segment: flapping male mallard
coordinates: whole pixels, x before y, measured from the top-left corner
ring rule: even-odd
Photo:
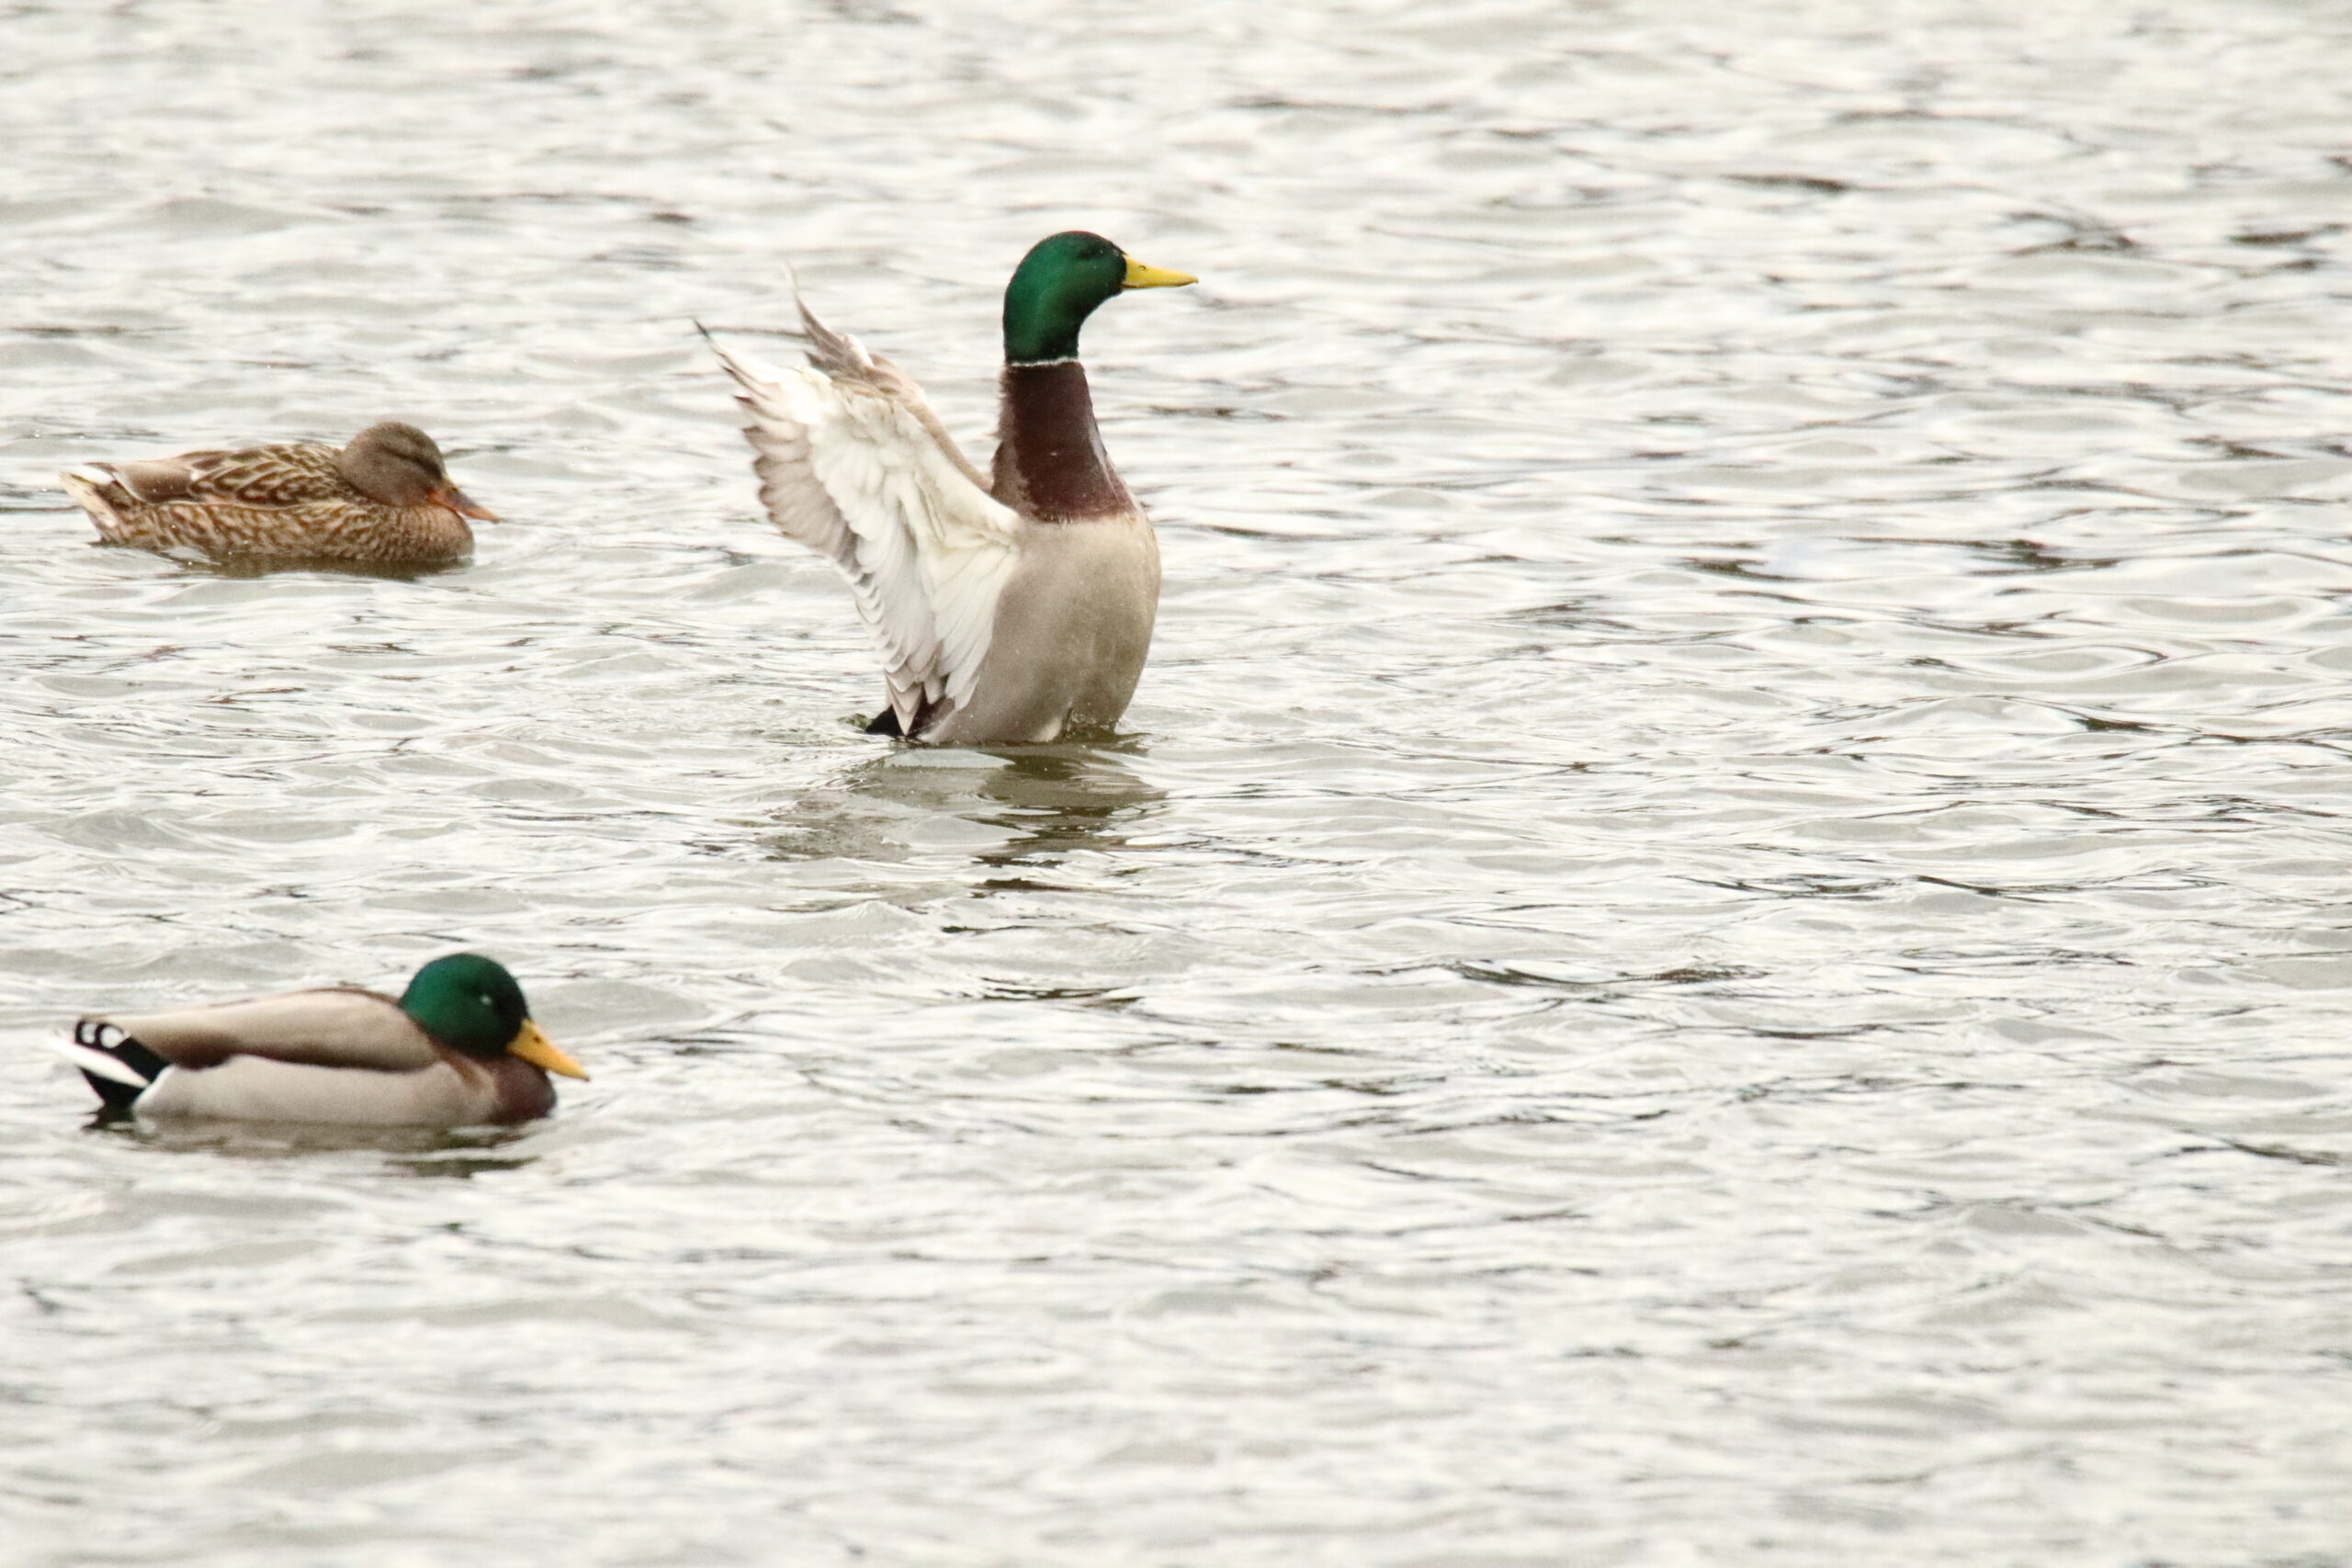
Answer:
[[[911,378],[800,308],[810,367],[773,371],[717,350],[741,389],[763,502],[779,531],[827,556],[845,577],[885,659],[888,706],[868,729],[940,744],[1051,742],[1069,729],[1107,728],[1125,713],[1142,670],[1156,615],[1160,572],[1154,533],[1104,454],[1078,349],[1080,328],[1096,308],[1123,290],[1193,284],[1193,276],[1145,266],[1097,234],[1069,231],[1041,240],[1024,257],[1005,289],[999,437],[991,480],[985,482],[947,434]]]
[[[91,518],[104,541],[161,551],[185,547],[219,558],[339,560],[382,566],[432,566],[458,559],[473,546],[467,517],[494,522],[495,514],[474,502],[451,481],[433,437],[409,424],[389,422],[369,426],[340,449],[322,444],[279,444],[236,450],[198,451],[163,459],[78,465],[59,476],[65,490]]]
[[[587,1074],[533,1023],[522,990],[503,964],[475,953],[458,953],[434,960],[419,969],[400,998],[356,987],[315,988],[236,1003],[145,1013],[95,1015],[76,1023],[73,1040],[52,1045],[76,1066],[108,1107],[149,1117],[436,1127],[526,1122],[548,1114],[556,1101],[548,1073],[585,1079]]]

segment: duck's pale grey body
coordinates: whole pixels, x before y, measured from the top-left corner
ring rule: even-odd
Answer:
[[[85,1018],[75,1032],[92,1043],[62,1044],[59,1049],[85,1071],[135,1086],[141,1079],[95,1045],[128,1037],[167,1064],[138,1093],[131,1106],[140,1116],[337,1123],[352,1125],[447,1127],[526,1121],[548,1114],[556,1098],[544,1070],[514,1056],[473,1059],[438,1044],[390,997],[358,987],[306,990],[223,1005]]]
[[[552,1109],[555,1097],[544,1073],[519,1061],[474,1062],[455,1055],[409,1072],[358,1071],[241,1055],[206,1070],[169,1067],[136,1100],[134,1110],[142,1117],[218,1119],[375,1126],[459,1127],[534,1120]]]
[[[780,370],[754,367],[719,349],[720,361],[741,387],[763,500],[779,530],[829,557],[842,574],[883,654],[890,712],[876,727],[930,743],[977,745],[1049,742],[1074,729],[1108,729],[1125,711],[1141,675],[1152,636],[1161,577],[1153,528],[1109,467],[1095,427],[1083,368],[1073,360],[1007,367],[993,481],[985,481],[950,440],[910,378],[851,338],[828,330],[802,307],[811,366]]]
[[[1023,523],[1020,557],[998,600],[993,634],[968,701],[919,732],[924,740],[951,745],[1052,741],[1069,729],[1102,729],[1115,724],[1132,699],[1148,652],[1161,579],[1156,536],[1147,520],[1134,515],[1057,524]]]

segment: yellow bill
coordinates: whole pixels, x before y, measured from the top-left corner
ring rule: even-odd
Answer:
[[[506,1048],[508,1053],[548,1072],[584,1081],[590,1077],[573,1059],[547,1038],[534,1021],[526,1019]]]
[[[1194,276],[1180,272],[1151,267],[1123,253],[1125,267],[1122,288],[1127,289],[1190,285],[1199,281]]]

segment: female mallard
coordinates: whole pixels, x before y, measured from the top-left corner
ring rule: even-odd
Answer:
[[[533,1023],[522,990],[506,969],[488,957],[460,953],[424,964],[399,998],[352,987],[305,990],[243,1002],[147,1013],[95,1015],[77,1022],[72,1043],[56,1042],[109,1108],[149,1116],[429,1127],[520,1122],[547,1115],[556,1101],[548,1073],[585,1079],[587,1074]]]
[[[322,444],[270,445],[232,451],[206,450],[162,459],[80,465],[60,475],[64,489],[92,519],[104,541],[161,551],[187,547],[215,558],[340,560],[383,566],[432,566],[462,558],[473,545],[466,517],[494,521],[496,515],[469,499],[449,478],[435,440],[414,426],[387,421],[363,431],[340,450]]]
[[[868,730],[950,745],[1051,742],[1069,728],[1107,728],[1124,714],[1140,674],[1155,619],[1160,572],[1154,533],[1104,455],[1078,350],[1079,330],[1094,309],[1125,289],[1193,284],[1193,276],[1142,265],[1100,235],[1068,231],[1041,241],[1024,256],[1004,292],[999,443],[988,484],[957,449],[910,377],[800,309],[811,367],[768,371],[717,351],[741,389],[763,502],[780,532],[825,554],[844,575],[884,657],[888,705]]]

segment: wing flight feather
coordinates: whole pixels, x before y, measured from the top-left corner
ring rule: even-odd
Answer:
[[[430,1039],[390,998],[356,988],[327,988],[296,992],[248,1001],[139,1014],[105,1013],[84,1021],[111,1023],[173,1065],[199,1070],[241,1055],[263,1056],[284,1062],[402,1072],[431,1066],[440,1058]]]
[[[800,310],[810,365],[780,369],[755,364],[712,344],[720,362],[739,387],[763,502],[779,531],[828,557],[840,570],[883,654],[889,699],[902,732],[910,735],[943,705],[961,705],[969,697],[993,627],[996,604],[1013,567],[1020,519],[993,497],[946,433],[912,379],[851,337],[824,327],[803,304]]]
[[[138,500],[151,503],[179,502],[227,502],[248,505],[284,506],[342,499],[348,490],[335,464],[336,450],[318,444],[276,444],[237,450],[196,451],[169,458],[125,462],[113,466],[118,476]]]

